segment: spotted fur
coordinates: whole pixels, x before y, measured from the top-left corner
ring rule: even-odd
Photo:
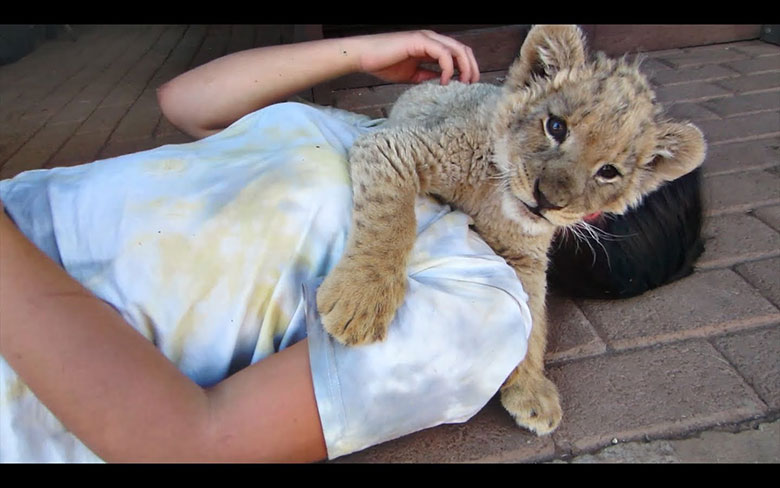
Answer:
[[[549,246],[557,229],[580,223],[585,216],[604,211],[619,214],[640,202],[641,198],[663,183],[692,171],[704,161],[705,139],[694,125],[664,120],[651,87],[636,64],[599,55],[587,60],[581,31],[575,26],[535,26],[529,33],[502,87],[483,84],[423,84],[400,96],[384,128],[357,140],[349,154],[354,192],[353,226],[343,258],[325,280],[318,294],[318,306],[325,328],[340,342],[351,345],[381,340],[405,293],[407,260],[415,238],[414,200],[417,194],[432,194],[471,215],[476,230],[515,270],[528,294],[533,323],[527,356],[502,386],[502,402],[519,424],[542,435],[553,431],[562,419],[557,389],[543,374],[546,342],[546,274]]]

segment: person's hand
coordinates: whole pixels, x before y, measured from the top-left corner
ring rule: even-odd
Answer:
[[[477,82],[479,78],[479,68],[471,48],[452,38],[427,30],[373,35],[361,37],[360,70],[384,80],[396,83],[416,83],[440,77],[441,84],[445,85],[452,79],[456,67],[460,73],[459,80],[465,83]],[[442,72],[436,72],[420,65],[424,63],[437,63]]]

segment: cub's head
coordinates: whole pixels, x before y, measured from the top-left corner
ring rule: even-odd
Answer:
[[[568,226],[580,221],[587,215],[604,211],[619,214],[639,203],[643,195],[693,170],[703,162],[706,146],[701,131],[693,125],[664,120],[648,82],[635,64],[609,59],[600,53],[591,61],[587,60],[581,31],[576,26],[535,26],[529,33],[521,49],[520,55],[509,70],[491,129],[496,162],[503,185],[503,210],[506,215],[516,220],[529,232],[535,233],[554,226]]]

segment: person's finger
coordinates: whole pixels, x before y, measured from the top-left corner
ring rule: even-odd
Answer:
[[[479,81],[479,75],[480,77],[479,68],[477,62],[472,50],[469,46],[465,46],[465,48],[467,59],[470,65],[470,71],[468,76],[461,80],[466,83],[474,83]]]
[[[469,50],[470,59],[472,63],[473,70],[472,73],[471,82],[474,83],[478,82],[480,78],[480,71],[478,63],[473,53],[473,51],[469,46],[468,50]]]
[[[426,30],[422,33],[430,39],[444,45],[449,51],[454,63],[456,63],[459,69],[461,82],[470,75],[471,67],[471,63],[469,62],[463,45],[453,39],[430,30]]]
[[[433,31],[425,30],[424,34],[430,38],[443,44],[448,47],[455,58],[460,72],[460,81],[467,83],[478,81],[479,77],[479,69],[476,60],[470,47],[454,39],[437,33]]]
[[[441,73],[439,72],[429,70],[425,69],[418,69],[413,76],[411,80],[412,83],[419,83],[430,80],[435,79],[440,77]]]
[[[450,46],[435,39],[421,32],[417,46],[417,52],[413,54],[418,58],[428,57],[436,61],[441,69],[441,84],[446,85],[450,80],[454,73],[454,62],[453,53]]]

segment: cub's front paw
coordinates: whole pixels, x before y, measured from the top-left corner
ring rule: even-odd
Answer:
[[[562,411],[560,405],[558,390],[553,382],[543,376],[539,376],[528,382],[518,382],[506,387],[501,390],[501,402],[506,409],[514,418],[517,424],[534,432],[539,435],[549,434],[557,428],[562,418]]]
[[[381,270],[369,263],[360,263],[358,259],[345,258],[328,275],[317,292],[317,306],[324,328],[338,341],[347,345],[355,345],[380,341],[385,338],[388,326],[404,298],[406,287],[406,276],[404,272]]]

